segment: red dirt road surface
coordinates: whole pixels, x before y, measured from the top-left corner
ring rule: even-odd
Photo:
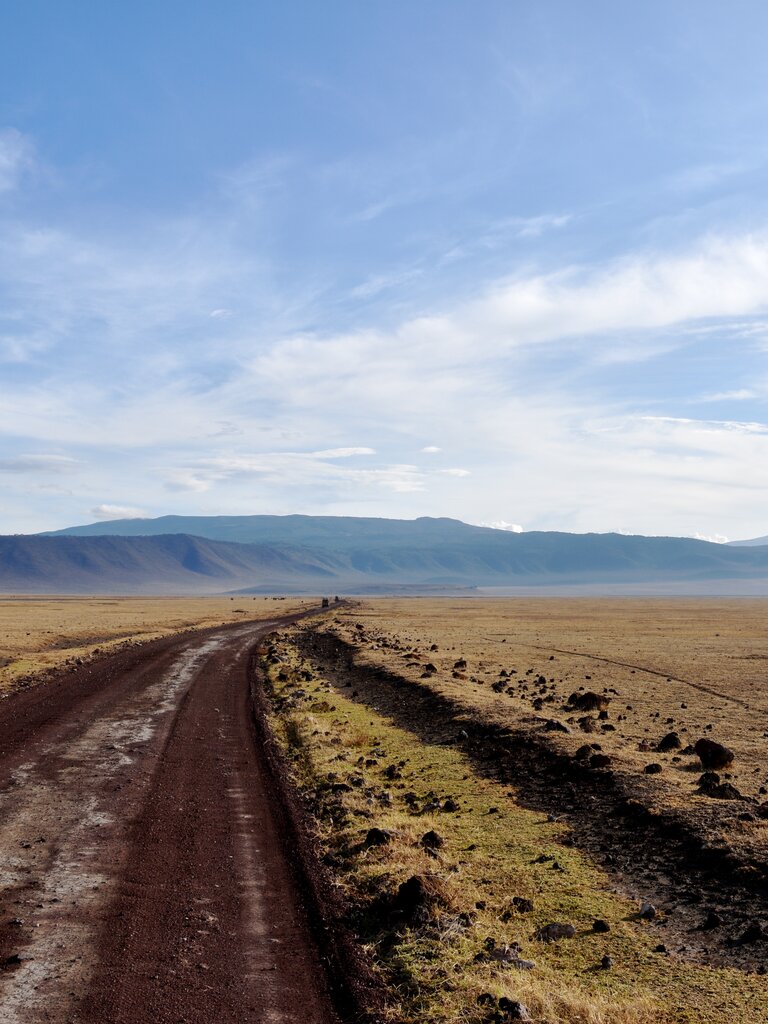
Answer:
[[[314,940],[281,825],[281,809],[255,733],[248,687],[248,657],[258,638],[280,622],[243,625],[159,641],[86,666],[55,681],[13,695],[0,703],[0,1021],[4,1024],[208,1024],[273,1024],[300,1020],[305,1024],[337,1022],[322,958]]]

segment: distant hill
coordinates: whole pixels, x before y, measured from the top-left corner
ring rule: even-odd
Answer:
[[[513,533],[465,524],[451,519],[388,520],[345,517],[272,516],[191,517],[167,516],[149,520],[122,520],[71,528],[51,534],[0,538],[0,590],[22,592],[198,593],[291,591],[378,592],[405,587],[439,588],[570,584],[574,585],[720,581],[768,581],[768,548],[713,544],[695,539],[550,532]]]
[[[768,546],[768,536],[764,536],[753,539],[730,541],[728,546],[735,547],[749,547]]]
[[[69,537],[23,536],[0,537],[0,591],[7,593],[93,593],[154,594],[216,593],[260,584],[267,589],[281,589],[285,580],[299,580],[315,593],[324,589],[323,582],[334,574],[320,562],[274,546],[226,544],[184,535],[167,535],[155,537]]]

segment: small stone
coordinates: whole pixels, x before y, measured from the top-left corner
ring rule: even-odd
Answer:
[[[608,767],[611,762],[610,756],[605,754],[592,754],[589,760],[589,764],[592,769],[600,769]]]
[[[680,749],[681,745],[680,735],[674,731],[666,734],[659,742],[657,746],[658,752],[668,752],[674,749]]]
[[[536,940],[549,943],[564,938],[573,938],[576,933],[575,927],[570,924],[566,924],[558,922],[554,922],[539,929],[536,933]]]
[[[503,1019],[509,1021],[533,1021],[530,1012],[526,1005],[516,1000],[511,1000],[506,997],[501,997],[498,1002],[498,1009],[505,1015]]]
[[[596,919],[593,923],[593,932],[598,933],[606,933],[610,931],[610,926],[608,922],[603,919]]]
[[[612,956],[605,954],[600,961],[600,965],[602,969],[607,970],[612,968],[614,962]]]
[[[752,922],[747,927],[738,940],[742,944],[748,944],[760,941],[768,940],[768,934],[759,922]]]
[[[695,753],[699,756],[704,769],[717,771],[730,767],[734,759],[734,753],[728,748],[721,744],[707,738],[703,738],[698,740],[694,746]]]
[[[658,914],[657,908],[653,904],[646,902],[641,905],[639,913],[639,917],[644,920],[654,920]]]
[[[712,930],[721,927],[724,923],[722,918],[715,910],[710,910],[701,925],[702,930]]]
[[[390,842],[392,837],[390,832],[373,826],[367,833],[363,844],[366,848],[384,846]]]
[[[511,904],[518,913],[531,913],[534,909],[534,904],[532,900],[518,896],[512,898]]]
[[[435,830],[430,830],[421,837],[420,843],[422,847],[431,852],[437,851],[443,847],[445,842],[442,836],[440,836]]]
[[[662,765],[658,763],[651,763],[646,765],[644,769],[644,773],[649,775],[661,773],[663,770]]]

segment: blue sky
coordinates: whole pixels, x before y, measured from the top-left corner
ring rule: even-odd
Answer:
[[[0,8],[0,532],[28,532],[128,514],[306,513],[395,516],[439,515],[529,529],[608,530],[735,539],[768,533],[768,63],[764,58],[768,8],[761,2],[446,1],[213,2],[165,0],[124,4],[27,0]]]

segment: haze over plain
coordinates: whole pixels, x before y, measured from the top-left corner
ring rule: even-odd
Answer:
[[[31,532],[127,515],[292,513],[402,517],[443,516],[528,530],[619,531],[735,539],[766,534],[767,469],[768,208],[765,186],[768,73],[762,53],[768,13],[759,2],[620,5],[603,2],[356,4],[201,2],[66,5],[32,0],[0,11],[0,532]]]

